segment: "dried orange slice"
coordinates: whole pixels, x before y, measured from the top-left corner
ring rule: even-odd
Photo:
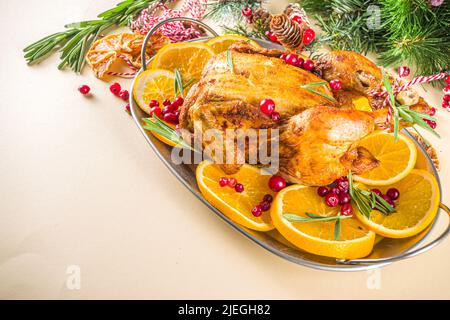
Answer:
[[[208,45],[201,43],[186,42],[184,43],[180,43],[168,44],[161,49],[155,57],[151,64],[152,69],[164,69],[173,72],[176,68],[181,74],[181,76],[184,83],[191,81],[199,81],[204,67],[209,60],[214,54],[213,50]]]
[[[387,216],[376,210],[371,212],[370,219],[356,211],[357,218],[368,228],[380,235],[391,238],[403,238],[413,236],[424,230],[434,219],[438,211],[439,201],[439,187],[437,182],[432,174],[424,170],[415,169],[406,177],[390,186],[379,188],[384,193],[390,188],[397,188],[400,192],[400,197],[396,202],[396,212],[392,213],[391,215]]]
[[[365,184],[377,186],[383,186],[392,184],[406,177],[413,169],[415,165],[417,157],[417,150],[415,144],[403,134],[398,134],[398,139],[394,142],[394,134],[381,131],[377,131],[361,140],[358,145],[367,149],[380,163],[378,167],[362,174],[354,176],[354,180]]]
[[[366,228],[359,220],[353,217],[345,220],[341,220],[341,232],[338,240],[335,240],[335,221],[293,222],[285,218],[284,214],[291,214],[306,218],[308,213],[326,217],[335,217],[338,213],[340,208],[331,208],[326,205],[323,198],[317,196],[317,188],[298,185],[294,185],[282,190],[276,197],[271,210],[271,215],[273,223],[278,231],[291,243],[297,247],[308,252],[318,255],[342,259],[355,259],[364,257],[370,254],[373,249],[375,241],[375,233]]]
[[[197,182],[200,190],[207,201],[229,218],[235,222],[250,229],[260,231],[269,231],[274,229],[269,212],[265,212],[259,217],[254,217],[251,212],[254,207],[260,203],[266,194],[275,195],[268,187],[268,182],[271,176],[269,175],[262,175],[260,169],[249,165],[244,165],[239,172],[233,175],[226,175],[218,166],[208,161],[204,161],[197,167],[196,174]],[[244,185],[244,192],[240,193],[236,192],[233,188],[219,186],[219,180],[221,177],[235,178],[239,183]]]
[[[260,47],[258,43],[245,37],[240,35],[228,34],[229,35],[225,35],[213,38],[206,43],[208,45],[212,48],[215,54],[218,54],[222,52],[227,50],[231,45],[239,41],[245,41],[252,45],[256,47]]]

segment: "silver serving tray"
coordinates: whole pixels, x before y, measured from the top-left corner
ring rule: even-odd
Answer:
[[[431,226],[420,234],[410,238],[400,239],[379,238],[372,253],[367,257],[363,259],[348,261],[344,261],[312,254],[296,248],[285,240],[277,231],[265,232],[254,231],[244,227],[232,221],[206,201],[197,186],[195,174],[195,165],[174,165],[171,160],[171,147],[164,144],[143,128],[142,118],[149,117],[139,107],[131,96],[130,103],[132,116],[142,134],[153,150],[168,168],[188,190],[194,194],[201,202],[220,218],[238,232],[266,250],[284,259],[300,265],[322,270],[339,271],[358,271],[378,268],[399,260],[405,259],[419,254],[428,250],[439,243],[449,232],[449,228],[433,241],[424,246],[420,247],[430,236],[438,220],[439,214]],[[418,151],[417,168],[424,169],[433,174],[438,182],[440,190],[439,197],[442,197],[439,177],[431,160],[421,145],[404,129],[403,132],[416,144]],[[282,49],[282,47],[274,43],[258,39],[252,39],[262,46],[268,48]],[[149,32],[145,44],[149,39],[151,35],[162,23]],[[212,37],[206,37],[193,40],[200,42],[210,39]],[[186,18],[176,18],[167,21],[182,20],[190,20]],[[147,67],[145,62],[144,67],[138,72],[140,73]],[[205,26],[207,30],[215,34],[209,27]],[[232,236],[231,234],[221,236]],[[440,207],[445,210],[445,206]]]

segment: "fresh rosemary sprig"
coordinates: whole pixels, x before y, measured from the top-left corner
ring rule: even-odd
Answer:
[[[355,186],[354,186],[352,174],[350,171],[348,175],[349,187],[349,193],[353,201],[356,205],[359,211],[370,220],[372,210],[376,209],[377,210],[386,215],[389,215],[395,212],[395,208],[392,206],[381,197],[372,191],[364,190]]]
[[[435,121],[437,120],[427,114],[423,113],[413,110],[408,106],[404,106],[397,103],[391,84],[389,78],[386,74],[383,74],[383,82],[389,97],[390,102],[393,107],[393,114],[394,126],[393,130],[394,134],[394,141],[397,141],[398,137],[399,127],[400,118],[406,121],[419,126],[435,135],[435,136],[440,137],[438,133],[427,124],[423,119]]]
[[[184,93],[185,89],[189,87],[195,80],[194,78],[191,79],[184,84],[182,80],[182,77],[180,71],[177,69],[174,70],[175,75],[174,84],[174,90],[175,96],[181,95],[184,99]]]
[[[32,44],[24,49],[24,56],[27,62],[31,64],[36,62],[58,49],[61,53],[61,62],[57,68],[62,69],[68,66],[76,73],[80,73],[84,65],[86,53],[94,41],[104,32],[108,29],[114,26],[127,26],[135,16],[144,9],[157,2],[164,2],[166,1],[148,0],[126,0],[121,2],[115,7],[98,15],[98,19],[72,23],[65,26],[67,30],[50,35]]]
[[[226,57],[227,55],[227,63],[230,69],[231,73],[234,73],[234,66],[232,58],[232,55],[230,50],[227,50]]]
[[[334,238],[335,240],[339,240],[341,232],[341,222],[342,220],[352,218],[352,216],[343,216],[339,214],[335,216],[322,216],[315,214],[306,212],[305,215],[308,217],[303,217],[295,214],[291,214],[287,213],[283,214],[283,217],[289,221],[294,222],[300,222],[304,223],[313,222],[321,222],[336,221],[335,225],[334,234]]]
[[[324,81],[322,82],[315,82],[307,84],[301,86],[301,88],[305,89],[313,93],[321,96],[324,98],[328,99],[328,100],[333,102],[337,102],[334,98],[328,95],[314,89],[311,88],[314,87],[324,86],[328,84],[328,83]]]
[[[178,132],[156,116],[154,115],[150,118],[146,118],[142,119],[145,124],[143,127],[146,130],[148,130],[158,134],[169,140],[173,142],[178,146],[195,151],[191,146],[191,145],[186,142]]]

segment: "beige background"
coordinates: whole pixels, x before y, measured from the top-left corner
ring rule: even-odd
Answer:
[[[99,12],[114,5],[117,1],[68,0],[47,0],[7,1],[1,0],[0,27],[2,31],[0,86],[0,298],[192,298],[307,299],[330,298],[450,298],[450,268],[449,240],[431,251],[418,257],[383,268],[380,274],[322,272],[294,265],[267,252],[231,229],[198,201],[170,174],[145,142],[132,120],[123,110],[123,103],[108,92],[108,84],[95,79],[87,68],[81,76],[56,70],[57,56],[33,67],[28,67],[22,58],[21,49],[32,41],[60,29],[65,23],[92,18]],[[441,172],[445,201],[449,202],[450,175],[447,165],[450,155],[446,150],[450,134],[450,114],[439,109],[439,131],[444,139],[429,138],[440,150],[443,168]],[[81,267],[81,289],[72,291],[66,287],[66,269],[73,264]],[[92,87],[94,98],[87,99],[78,94],[77,87],[85,83]],[[429,102],[439,107],[442,94],[430,89],[426,95]],[[373,280],[381,276],[380,289],[375,289]],[[270,5],[275,9],[288,1],[278,1]]]

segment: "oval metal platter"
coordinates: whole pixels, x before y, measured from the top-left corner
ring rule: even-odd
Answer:
[[[248,229],[234,222],[228,218],[204,199],[197,185],[195,175],[195,165],[175,165],[171,160],[171,153],[172,147],[166,145],[153,136],[153,134],[143,129],[143,125],[142,118],[150,117],[141,110],[132,97],[130,105],[132,116],[142,134],[153,150],[168,168],[187,189],[191,192],[207,207],[215,214],[235,230],[255,243],[271,253],[296,264],[321,270],[336,271],[356,271],[367,270],[381,267],[389,264],[392,262],[381,261],[368,264],[343,264],[335,259],[316,255],[297,249],[286,241],[277,231],[265,232],[259,232]],[[394,239],[380,238],[370,256],[364,259],[376,260],[397,257],[413,250],[425,242],[436,224],[438,218],[436,218],[432,225],[418,235],[410,238],[400,239]],[[432,173],[436,178],[438,182],[440,190],[439,198],[442,199],[441,188],[439,177],[431,160],[421,145],[405,130],[402,131],[416,144],[418,151],[418,156],[416,168],[425,169]],[[264,47],[282,49],[279,45],[267,41],[256,39],[252,39]],[[211,38],[206,37],[194,40],[202,42]],[[224,233],[223,237],[232,236]]]

